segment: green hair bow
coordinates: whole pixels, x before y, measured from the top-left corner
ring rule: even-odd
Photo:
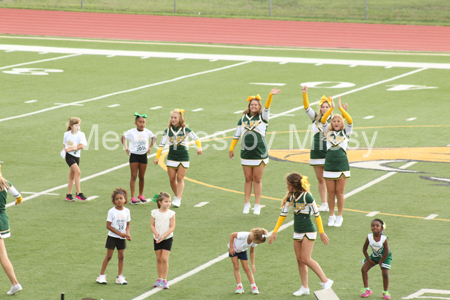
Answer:
[[[152,199],[153,202],[157,203],[157,199],[159,195],[160,194],[155,194]]]
[[[136,112],[134,115],[134,116],[138,117],[147,118],[147,115],[145,114],[140,114]]]

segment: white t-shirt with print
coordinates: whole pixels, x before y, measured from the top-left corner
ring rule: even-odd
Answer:
[[[151,131],[145,128],[144,129],[143,131],[138,131],[136,127],[132,129],[127,131],[124,135],[127,140],[129,140],[129,147],[130,153],[135,154],[141,155],[146,153],[148,152],[149,144],[149,140],[150,138],[151,140],[154,135]]]
[[[249,247],[256,247],[258,244],[251,242],[249,245],[247,242],[248,237],[250,234],[250,232],[238,232],[237,237],[238,238],[234,238],[233,247],[234,251],[237,253],[246,251]],[[228,243],[228,248],[230,248],[230,246]]]
[[[64,143],[65,148],[76,146],[81,144],[83,145],[87,145],[85,134],[79,130],[74,136],[71,131],[68,131],[64,133],[63,145]],[[80,157],[80,154],[81,150],[75,150],[77,151],[73,151],[66,153],[76,157]]]
[[[131,221],[130,210],[124,207],[123,210],[119,210],[114,207],[108,211],[108,216],[106,221],[111,222],[111,226],[118,231],[122,233],[126,233],[127,226],[127,222]],[[108,235],[115,238],[126,239],[122,237],[121,237],[113,232],[109,231]]]
[[[170,228],[170,222],[171,218],[175,215],[175,211],[169,209],[169,210],[163,213],[160,212],[159,209],[156,209],[152,210],[151,215],[155,220],[155,227],[160,237],[164,235]],[[171,238],[173,236],[173,232],[167,236],[164,240]],[[155,238],[155,236],[153,233],[153,238]]]

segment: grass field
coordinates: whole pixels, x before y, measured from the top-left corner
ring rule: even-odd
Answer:
[[[213,0],[181,0],[177,1],[157,0],[138,0],[128,1],[106,0],[14,0],[6,2],[0,2],[0,7],[5,7],[62,10],[74,10],[150,14],[174,14],[175,10],[177,15],[216,17],[261,18],[269,18],[276,19],[324,21],[355,22],[383,23],[394,24],[413,24],[450,25],[450,5],[449,1],[435,0],[424,1],[416,0],[400,0],[392,1],[386,0],[368,1],[367,12],[367,17],[365,21],[365,1],[339,0],[335,1],[329,0],[318,1],[310,0],[295,1],[291,0]]]
[[[104,286],[94,283],[105,255],[106,217],[111,206],[110,195],[115,187],[129,188],[128,158],[118,142],[123,132],[134,127],[133,112],[148,114],[147,128],[161,136],[173,108],[185,108],[188,125],[203,139],[204,153],[200,157],[191,149],[191,166],[188,172],[182,206],[177,209],[177,222],[169,271],[170,289],[148,295],[148,299],[220,299],[251,298],[249,283],[242,272],[246,294],[239,296],[234,294],[235,285],[231,261],[224,257],[230,233],[260,226],[272,231],[279,214],[280,199],[285,195],[285,175],[293,170],[309,176],[314,197],[320,202],[313,169],[306,162],[310,143],[309,120],[302,107],[300,84],[309,83],[309,99],[312,104],[324,94],[337,97],[348,103],[355,127],[349,155],[352,175],[346,187],[347,199],[343,228],[324,227],[331,241],[328,247],[317,241],[313,255],[330,279],[335,280],[334,290],[341,299],[360,299],[362,247],[374,214],[388,223],[386,232],[393,255],[389,289],[393,299],[400,299],[425,288],[439,290],[439,294],[426,293],[444,300],[449,276],[448,263],[450,208],[447,204],[450,178],[448,103],[450,69],[447,54],[352,51],[198,45],[56,39],[0,36],[0,135],[2,140],[0,150],[3,175],[23,193],[26,201],[21,205],[7,207],[13,236],[5,241],[10,258],[24,290],[16,295],[17,299],[57,299],[65,291],[67,300],[89,297],[108,300],[144,299],[157,276],[150,227],[150,213],[155,204],[131,206],[131,240],[125,253],[125,274],[128,286],[114,285],[118,258],[112,258],[107,270],[109,284]],[[239,161],[228,159],[228,148],[241,110],[245,109],[247,96],[259,93],[264,100],[274,85],[283,91],[273,100],[268,137],[271,160],[264,173],[261,216],[242,214],[244,177]],[[256,279],[260,292],[259,299],[287,299],[301,286],[292,244],[292,225],[280,232],[274,245],[262,244],[256,248]],[[65,201],[68,167],[59,155],[68,117],[81,117],[81,129],[91,141],[81,155],[82,189],[87,196],[99,196],[91,201],[70,203]],[[165,167],[151,165],[147,168],[145,194],[147,198],[159,191],[171,192]],[[382,299],[382,273],[375,268],[369,274],[372,299]],[[10,283],[2,272],[0,286],[0,299],[7,298]],[[320,288],[318,278],[310,271],[309,281],[312,291]],[[187,273],[209,262],[208,267],[194,274]],[[48,75],[30,75],[47,69]],[[325,224],[329,213],[322,213]],[[194,207],[201,202],[209,202],[201,207]],[[148,159],[153,160],[156,147]],[[290,213],[285,223],[293,220]],[[316,299],[312,294],[303,299]]]

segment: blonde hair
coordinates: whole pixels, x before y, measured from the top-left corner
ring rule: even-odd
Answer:
[[[251,230],[252,240],[253,240],[258,243],[264,243],[266,240],[268,235],[268,231],[266,229],[262,228],[254,228]]]
[[[167,199],[171,199],[171,198],[170,194],[164,192],[160,192],[160,193],[157,198],[156,201],[158,208],[161,208],[161,205],[163,200],[169,198]]]
[[[10,186],[7,181],[2,175],[1,170],[1,164],[0,167],[0,192],[6,190],[10,188]]]
[[[250,106],[253,101],[257,101],[259,106],[259,110],[258,115],[262,114],[262,108],[261,101],[255,98],[251,100],[250,100],[247,108],[243,113],[243,115],[249,114],[250,112]]]
[[[341,130],[345,128],[344,118],[340,115],[333,115],[332,119],[330,120],[332,121],[336,118],[339,118],[341,120],[341,124],[342,124],[340,129],[338,130]],[[329,125],[328,131],[327,138],[329,137],[332,131],[335,131],[332,125],[332,122]]]
[[[123,195],[125,199],[125,203],[123,204],[127,204],[128,203],[127,196],[127,191],[125,189],[121,188],[116,188],[113,192],[111,196],[112,200],[112,203],[115,204],[115,199],[118,194],[119,194]]]
[[[79,124],[81,123],[81,119],[77,117],[71,117],[73,118],[69,118],[69,121],[67,125],[68,126],[67,131],[71,131],[73,126],[74,125]]]
[[[171,114],[176,113],[179,115],[179,120],[178,127],[186,127],[185,122],[185,117],[183,112],[183,115],[180,111],[176,110],[171,111]],[[168,129],[169,128],[172,126],[171,121],[171,119],[169,119]]]
[[[288,191],[282,202],[281,208],[283,208],[285,205],[288,199],[296,192],[305,192],[309,191],[307,190],[302,186],[302,182],[303,176],[296,172],[294,172],[286,176],[286,181],[292,186],[294,191],[292,192]],[[291,207],[293,204],[293,200],[290,204]]]
[[[316,116],[315,121],[318,125],[320,121],[321,123],[321,119],[323,116],[322,111],[322,107],[325,103],[328,104],[329,108],[331,107],[329,103],[326,101],[322,103],[319,107],[319,111]]]

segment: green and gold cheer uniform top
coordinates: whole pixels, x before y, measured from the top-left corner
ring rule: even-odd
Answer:
[[[166,129],[163,134],[162,139],[159,146],[160,148],[165,146],[168,141],[169,143],[169,153],[167,159],[168,160],[180,162],[188,162],[189,160],[188,143],[188,139],[197,140],[198,136],[190,129],[186,127],[176,127],[172,126]]]
[[[316,232],[316,228],[311,219],[312,213],[316,218],[320,215],[314,199],[312,195],[308,192],[298,192],[292,194],[286,202],[279,217],[286,217],[288,213],[291,206],[293,207],[294,215],[294,233],[301,233]]]
[[[256,166],[260,165],[263,160],[266,165],[268,162],[268,149],[265,137],[268,125],[270,108],[264,108],[262,113],[254,116],[247,114],[243,115],[241,119],[238,122],[236,130],[234,135],[233,140],[238,140],[242,135],[241,152],[241,161],[243,165]]]

